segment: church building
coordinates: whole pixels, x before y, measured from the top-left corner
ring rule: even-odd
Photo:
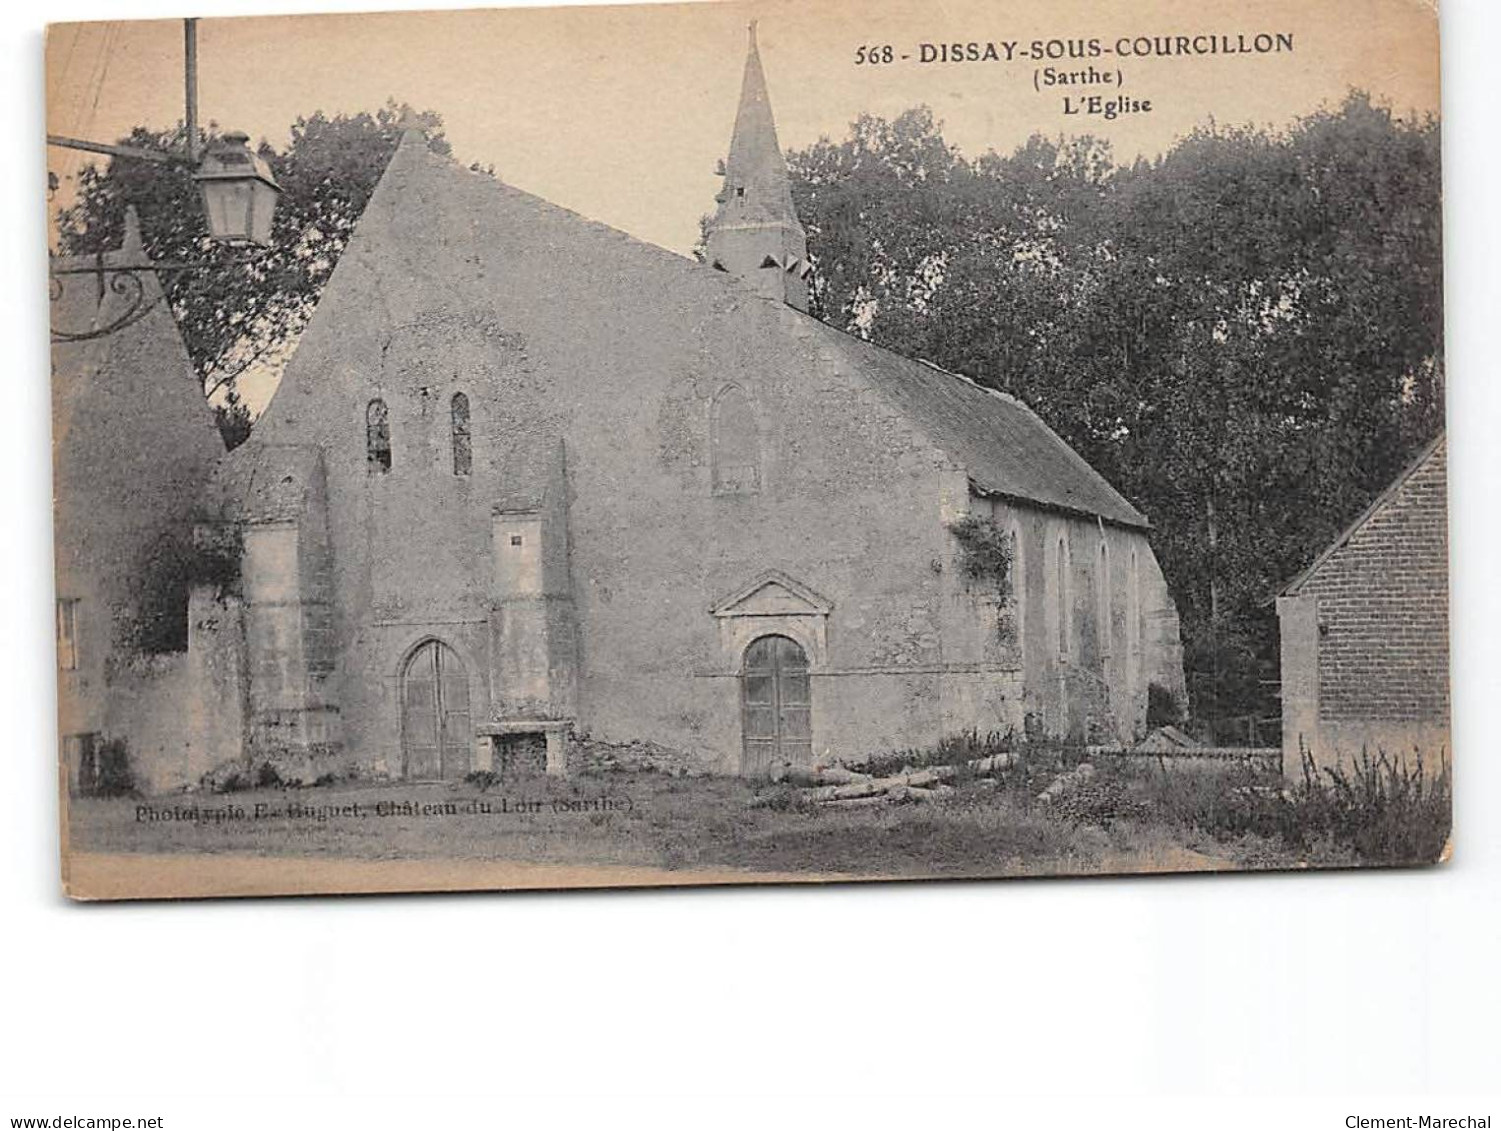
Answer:
[[[888,352],[808,316],[810,266],[753,34],[704,264],[647,244],[431,153],[419,131],[404,134],[253,436],[219,463],[208,484],[199,538],[238,555],[238,583],[195,595],[195,623],[215,630],[194,646],[234,650],[242,692],[214,697],[236,746],[195,754],[151,777],[191,785],[204,762],[268,762],[308,782],[329,771],[427,781],[530,762],[565,771],[570,735],[671,747],[705,770],[748,775],[919,746],[971,729],[1128,743],[1144,732],[1149,685],[1184,697],[1177,614],[1149,540],[1149,521],[1021,402],[930,364]]]

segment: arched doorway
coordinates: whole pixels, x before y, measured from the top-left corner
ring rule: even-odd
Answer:
[[[768,635],[751,642],[745,653],[741,680],[742,698],[743,752],[742,773],[753,776],[763,776],[782,763],[807,766],[812,762],[811,723],[811,691],[807,657],[802,647],[786,636]]]
[[[412,780],[460,780],[471,770],[471,753],[474,741],[470,719],[467,674],[455,651],[438,640],[426,640],[413,651],[403,668],[401,679],[403,776]]]

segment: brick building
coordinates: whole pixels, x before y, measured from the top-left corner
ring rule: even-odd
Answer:
[[[222,461],[208,486],[205,536],[242,547],[238,592],[195,594],[196,623],[215,626],[204,649],[244,649],[243,693],[217,696],[241,740],[191,757],[165,775],[186,784],[204,760],[270,761],[304,781],[339,768],[396,778],[453,778],[545,750],[559,767],[568,732],[671,746],[707,769],[740,773],[927,744],[969,728],[1130,740],[1144,729],[1149,684],[1184,694],[1177,615],[1148,540],[1148,521],[1019,401],[836,331],[806,314],[809,263],[753,40],[705,264],[658,249],[432,154],[418,131],[403,136],[252,438]],[[1008,547],[1006,579],[970,576],[956,525]]]
[[[1358,758],[1363,749],[1409,760],[1419,751],[1430,767],[1449,755],[1448,573],[1446,499],[1446,442],[1443,434],[1278,596],[1277,607],[1280,622],[1284,770],[1290,775],[1301,774],[1301,751],[1307,749],[1321,766]]]

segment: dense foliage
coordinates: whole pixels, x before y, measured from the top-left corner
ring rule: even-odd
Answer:
[[[814,314],[900,352],[926,358],[1022,397],[1154,521],[1156,546],[1182,614],[1193,709],[1202,718],[1275,712],[1276,628],[1270,598],[1443,427],[1439,129],[1435,120],[1406,121],[1354,91],[1345,102],[1278,129],[1205,126],[1156,159],[1118,167],[1106,143],[1089,137],[1052,141],[1036,135],[1012,154],[967,158],[947,143],[928,109],[910,110],[892,122],[862,115],[842,142],[825,139],[790,156],[795,198],[816,264]]]

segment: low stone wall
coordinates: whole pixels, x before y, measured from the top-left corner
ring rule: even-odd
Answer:
[[[189,602],[189,646],[187,652],[136,658],[116,665],[108,680],[107,738],[124,739],[138,790],[157,793],[195,786],[209,771],[242,757],[244,721],[242,676],[244,659],[242,609],[237,598],[217,596],[210,588],[195,590]]]

